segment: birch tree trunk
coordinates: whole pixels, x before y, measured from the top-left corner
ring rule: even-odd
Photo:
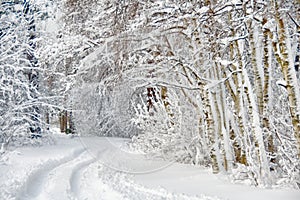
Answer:
[[[294,65],[293,60],[289,57],[291,57],[291,50],[287,42],[291,43],[290,42],[286,35],[288,32],[285,27],[283,18],[280,16],[278,4],[279,3],[275,2],[275,16],[277,21],[278,27],[278,35],[279,39],[278,44],[279,49],[274,50],[278,50],[277,54],[277,60],[280,64],[283,75],[286,82],[286,87],[288,95],[290,113],[295,137],[297,141],[298,149],[298,156],[300,159],[300,111],[299,107],[300,102],[299,91],[296,74]]]
[[[238,127],[239,132],[234,133],[234,131],[231,131],[230,136],[231,140],[233,140],[233,144],[235,153],[235,156],[236,162],[246,165],[248,164],[246,155],[245,138],[245,131],[243,121],[243,111],[242,113],[243,104],[241,96],[242,84],[241,80],[240,75],[238,72],[239,71],[241,66],[241,62],[239,58],[239,56],[237,56],[238,58],[238,62],[239,62],[238,66],[235,64],[231,64],[232,70],[232,71],[236,71],[237,73],[233,73],[232,76],[233,81],[229,81],[231,80],[225,82],[226,88],[228,90],[231,97],[234,103],[234,109],[233,111],[237,121]],[[237,45],[237,41],[232,41],[229,45],[229,57],[230,61],[234,62],[235,58],[236,55],[240,55],[239,50]],[[234,29],[232,27],[231,31],[232,37],[234,37],[236,33]],[[231,23],[232,17],[230,11],[228,14],[228,19]],[[224,78],[225,78],[229,75],[224,70],[223,77]],[[233,26],[232,24],[229,25]]]
[[[216,89],[217,90],[214,94],[215,104],[217,113],[218,123],[219,123],[218,127],[219,137],[221,141],[221,149],[222,153],[221,155],[223,158],[223,167],[226,171],[231,172],[233,165],[232,165],[233,160],[232,145],[230,142],[229,129],[229,124],[228,120],[226,120],[227,116],[226,109],[227,107],[225,99],[225,88],[223,84],[219,84]],[[221,80],[220,72],[221,70],[220,66],[216,63],[215,62],[214,76],[219,80]]]
[[[246,86],[247,90],[245,90],[245,93],[249,102],[249,113],[251,117],[252,123],[252,132],[254,140],[255,147],[254,151],[256,155],[254,158],[257,156],[258,161],[259,165],[259,169],[257,170],[258,174],[258,181],[260,180],[265,184],[271,184],[268,182],[270,179],[269,166],[269,162],[267,158],[267,154],[265,149],[265,145],[263,136],[263,132],[260,125],[260,118],[259,114],[254,110],[258,110],[256,99],[255,101],[255,96],[247,73],[245,69],[243,67],[243,76],[245,79],[245,88]],[[255,166],[254,162],[253,164],[252,162],[253,167]]]
[[[200,82],[200,86],[199,84],[200,90],[201,100],[202,100],[204,107],[205,122],[206,130],[209,142],[210,150],[209,148],[213,173],[218,173],[220,169],[219,169],[217,157],[216,152],[216,140],[214,131],[214,123],[212,115],[212,108],[211,108],[209,96],[210,96],[209,91],[204,88],[204,83]]]
[[[269,106],[268,108],[269,103],[270,85],[270,74],[269,70],[272,63],[272,55],[271,48],[272,48],[269,36],[270,35],[270,31],[268,28],[264,28],[263,33],[263,63],[264,67],[263,70],[264,75],[263,90],[263,101],[262,120],[262,124],[264,133],[267,138],[267,149],[271,156],[270,162],[275,163],[276,163],[275,158],[275,152],[274,139],[270,129],[270,123],[268,118],[268,114]],[[264,27],[264,26],[267,22],[267,18],[264,18],[262,22],[262,26]]]

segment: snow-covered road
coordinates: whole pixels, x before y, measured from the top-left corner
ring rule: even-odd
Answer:
[[[91,157],[87,151],[79,150],[71,155],[53,163],[48,163],[43,166],[38,170],[30,175],[24,184],[17,196],[21,198],[36,199],[68,199],[70,195],[74,195],[79,188],[78,178],[78,174],[82,168],[87,167],[91,163],[95,161],[95,159]],[[56,194],[60,194],[59,196]]]
[[[143,155],[128,151],[126,147],[126,140],[116,138],[112,139],[106,138],[70,138],[59,136],[55,145],[38,147],[22,147],[3,155],[0,160],[0,199],[36,199],[40,200],[47,199],[51,200],[60,199],[101,199],[105,200],[124,199],[141,199],[145,200],[150,199],[196,199],[209,200],[228,199],[232,200],[245,199],[280,199],[293,200],[299,199],[300,195],[299,191],[290,189],[282,190],[274,190],[258,189],[247,186],[238,185],[234,185],[211,174],[208,170],[197,167],[189,166],[149,159]]]

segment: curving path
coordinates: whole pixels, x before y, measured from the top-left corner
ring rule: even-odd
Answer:
[[[45,186],[47,181],[51,176],[53,171],[62,166],[71,162],[81,155],[84,151],[84,149],[78,149],[73,152],[73,154],[66,156],[61,159],[57,160],[50,160],[40,166],[38,166],[38,169],[31,173],[21,187],[20,191],[17,195],[19,199],[32,199],[36,198],[45,190]]]
[[[173,194],[161,188],[160,190],[147,188],[134,182],[131,175],[121,170],[125,165],[127,169],[136,165],[136,162],[141,161],[139,157],[134,159],[135,155],[132,157],[128,156],[126,152],[116,150],[119,148],[108,140],[93,141],[93,140],[84,141],[80,140],[82,144],[70,153],[65,155],[59,159],[50,159],[36,167],[24,181],[16,195],[16,199],[27,200],[60,200],[69,199],[73,200],[90,199],[104,200],[135,199],[153,200],[160,199],[190,199],[217,200],[213,198],[204,197],[200,198],[187,196],[182,194]],[[147,164],[145,163],[137,168],[147,168]]]
[[[70,200],[158,200],[218,200],[223,199],[234,200],[245,199],[278,200],[282,199],[297,200],[300,194],[298,190],[287,190],[281,189],[275,190],[260,189],[247,186],[232,184],[218,178],[205,169],[192,166],[183,165],[159,161],[130,151],[124,145],[126,141],[116,138],[115,139],[95,138],[58,138],[57,145],[45,146],[39,148],[29,147],[20,148],[16,151],[12,152],[1,158],[0,169],[0,199],[11,200]]]
[[[63,195],[67,199],[69,188],[68,188],[70,184],[68,182],[71,177],[72,171],[73,168],[83,163],[88,159],[93,160],[87,152],[83,149],[78,149],[73,152],[73,154],[66,156],[59,160],[50,160],[42,165],[38,167],[38,169],[31,173],[27,179],[23,184],[18,194],[17,193],[18,199],[60,199],[54,197]]]

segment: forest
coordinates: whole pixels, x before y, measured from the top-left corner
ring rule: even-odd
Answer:
[[[264,187],[291,183],[296,188],[300,189],[300,71],[300,0],[106,0],[0,0],[0,155],[11,147],[49,144],[53,142],[51,127],[59,127],[61,132],[85,137],[92,136],[129,138],[131,148],[151,156],[185,164],[205,166],[211,168],[214,174],[228,174],[234,181],[247,180],[254,186]]]

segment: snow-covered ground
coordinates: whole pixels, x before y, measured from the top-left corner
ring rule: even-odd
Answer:
[[[166,162],[150,159],[144,155],[128,151],[126,144],[127,140],[115,138],[106,138],[88,137],[90,138],[76,137],[72,138],[61,135],[57,137],[57,144],[38,147],[23,147],[10,151],[2,156],[0,160],[0,199],[69,199],[106,199],[110,200],[127,199],[140,200],[155,199],[190,199],[213,200],[223,199],[234,200],[260,200],[258,199],[267,200],[296,200],[300,199],[300,191],[289,189],[261,189],[243,185],[233,184],[226,180],[225,176],[211,174],[210,170],[199,167]]]

